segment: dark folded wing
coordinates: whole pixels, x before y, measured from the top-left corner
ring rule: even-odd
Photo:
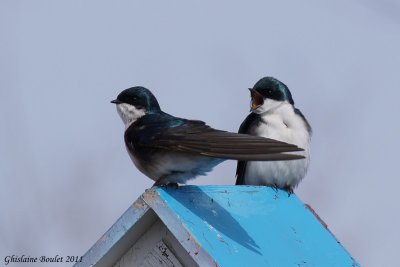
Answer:
[[[249,133],[251,128],[256,126],[260,121],[261,118],[260,115],[251,112],[241,124],[238,132],[242,134],[246,134]],[[247,166],[247,161],[238,161],[237,163],[236,176],[236,185],[244,185],[245,183],[244,178]]]
[[[291,154],[281,154],[285,152],[302,151],[302,149],[294,145],[289,144],[271,139],[248,135],[232,133],[213,129],[200,121],[185,120],[179,126],[173,127],[162,127],[164,131],[159,131],[156,137],[149,139],[148,142],[142,142],[139,146],[143,146],[184,152],[225,159],[260,161],[301,159],[303,156]]]
[[[247,161],[239,161],[237,162],[236,177],[236,185],[244,185],[245,183],[244,178],[246,170],[247,165]]]

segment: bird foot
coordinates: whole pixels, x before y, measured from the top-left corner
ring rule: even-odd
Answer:
[[[269,186],[276,192],[274,193],[277,193],[279,188],[278,185],[274,184]]]
[[[172,182],[166,182],[165,180],[166,176],[162,176],[153,184],[153,187],[156,186],[164,187],[168,187],[176,189],[178,189],[179,186],[178,183]]]
[[[286,192],[288,193],[288,197],[290,197],[290,195],[294,193],[292,186],[288,185],[280,189],[287,191]],[[276,194],[280,188],[277,184],[273,184],[271,185],[267,185],[270,187],[275,191]]]
[[[289,185],[286,186],[282,189],[284,190],[288,193],[288,197],[290,197],[290,195],[294,193],[293,189],[294,188]]]
[[[170,182],[172,183],[168,183],[166,186],[170,188],[176,189],[180,188],[179,187],[178,183]]]
[[[167,176],[164,175],[160,177],[153,185],[153,187],[158,186],[164,186],[166,185],[165,181],[165,177]]]

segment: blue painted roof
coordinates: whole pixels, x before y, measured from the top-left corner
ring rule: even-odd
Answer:
[[[289,195],[284,191],[261,186],[182,186],[178,188],[163,187],[159,188],[153,188],[145,192],[139,200],[145,203],[163,222],[200,266],[277,266],[281,267],[290,266],[360,266],[325,227],[308,207],[294,194]],[[135,221],[121,229],[127,231],[131,228],[135,228]],[[97,250],[96,245],[87,254]],[[123,214],[120,220],[127,221]],[[133,214],[129,209],[126,213]],[[136,209],[134,204],[130,209]],[[112,228],[107,232],[113,233]]]

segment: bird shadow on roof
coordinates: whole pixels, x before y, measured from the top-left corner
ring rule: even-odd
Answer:
[[[225,236],[246,248],[260,255],[262,255],[259,250],[260,248],[254,240],[235,218],[231,215],[229,211],[217,202],[222,202],[221,198],[215,199],[211,197],[199,187],[195,186],[183,186],[176,189],[166,187],[162,189],[164,191],[182,205],[189,211],[205,223],[210,232],[215,232],[217,237],[220,241],[229,245],[223,237]],[[229,193],[225,190],[221,191],[221,193],[225,193],[229,198]],[[229,210],[230,203],[228,198],[226,206]]]

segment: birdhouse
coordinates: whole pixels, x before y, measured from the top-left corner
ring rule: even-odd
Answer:
[[[302,203],[295,194],[288,196],[287,192],[262,186],[181,186],[177,188],[169,187],[156,187],[148,190],[131,205],[128,209],[82,258],[75,266],[116,267],[139,266],[214,266],[275,266],[279,267],[292,266],[360,266],[336,239],[310,207]]]

